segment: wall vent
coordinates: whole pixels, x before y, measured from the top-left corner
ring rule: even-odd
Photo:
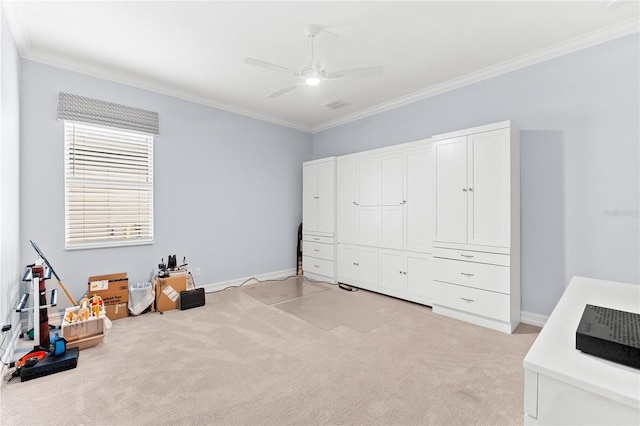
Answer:
[[[341,99],[338,99],[334,101],[326,104],[324,106],[335,110],[349,105],[351,104]]]

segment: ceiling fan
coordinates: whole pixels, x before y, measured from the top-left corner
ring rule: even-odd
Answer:
[[[382,66],[358,68],[332,72],[326,70],[323,63],[317,60],[315,53],[314,39],[322,32],[330,33],[317,25],[307,25],[304,30],[310,41],[311,58],[309,64],[300,71],[296,71],[289,68],[268,62],[252,58],[245,58],[245,63],[276,71],[288,73],[300,79],[296,83],[278,90],[267,97],[270,98],[275,98],[302,86],[316,86],[325,81],[337,80],[349,78],[364,78],[378,76],[382,74],[383,70]]]

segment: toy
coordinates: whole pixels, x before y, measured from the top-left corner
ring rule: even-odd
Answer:
[[[91,307],[91,316],[94,317],[99,317],[104,309],[104,305],[101,296],[95,295],[90,299]]]
[[[80,321],[83,321],[89,319],[91,312],[89,308],[89,300],[87,297],[83,297],[80,301],[80,307],[77,312]]]

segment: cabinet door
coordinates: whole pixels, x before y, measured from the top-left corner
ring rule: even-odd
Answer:
[[[317,221],[317,165],[307,165],[303,167],[303,231],[316,231]]]
[[[402,249],[403,245],[403,224],[404,208],[401,206],[390,207],[392,206],[380,206],[378,210],[379,219],[378,224],[378,246],[385,248]]]
[[[338,162],[338,242],[354,244],[358,243],[358,208],[355,203],[357,202],[357,184],[358,186],[356,161]]]
[[[380,178],[379,169],[379,160],[376,156],[372,158],[366,158],[358,160],[358,202],[360,206],[374,206],[378,205],[379,185]]]
[[[380,250],[379,260],[380,262],[380,269],[379,286],[387,288],[402,291],[405,289],[405,278],[406,274],[405,261],[405,257],[403,252],[391,250]]]
[[[358,244],[372,246],[378,246],[378,207],[361,207],[357,207],[358,227]]]
[[[337,268],[337,281],[349,284],[356,284],[357,278],[357,251],[356,246],[340,244],[338,245]]]
[[[404,191],[404,156],[401,154],[390,154],[380,158],[380,195],[379,204],[387,206],[400,206],[405,204]]]
[[[467,137],[461,137],[435,142],[434,148],[436,175],[436,212],[434,241],[460,243],[467,244],[467,211],[468,205],[467,196],[468,192],[467,177]]]
[[[335,166],[333,162],[322,163],[317,165],[316,181],[317,181],[317,201],[316,230],[321,232],[334,233],[334,205],[335,171]]]
[[[509,129],[502,129],[469,136],[469,199],[469,244],[506,247],[510,247],[510,138]]]
[[[406,280],[407,292],[428,297],[432,297],[432,260],[430,256],[416,253],[407,253],[406,258]]]
[[[378,249],[365,247],[358,247],[358,258],[357,262],[358,274],[358,282],[367,287],[374,287],[378,286]]]
[[[405,249],[410,251],[431,252],[433,232],[434,201],[433,203],[434,188],[433,169],[431,147],[425,149],[408,153],[405,160],[406,168],[406,185],[405,224]]]

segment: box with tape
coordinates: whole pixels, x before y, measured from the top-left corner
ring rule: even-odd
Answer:
[[[129,299],[129,287],[127,273],[119,273],[89,277],[88,290],[88,296],[98,295],[102,298],[108,318],[114,320],[128,316],[128,311],[127,306]]]
[[[179,276],[169,277],[163,278],[159,278],[156,283],[156,309],[158,312],[162,312],[179,308],[180,304],[180,292],[185,291],[187,286],[186,276],[183,275]]]

